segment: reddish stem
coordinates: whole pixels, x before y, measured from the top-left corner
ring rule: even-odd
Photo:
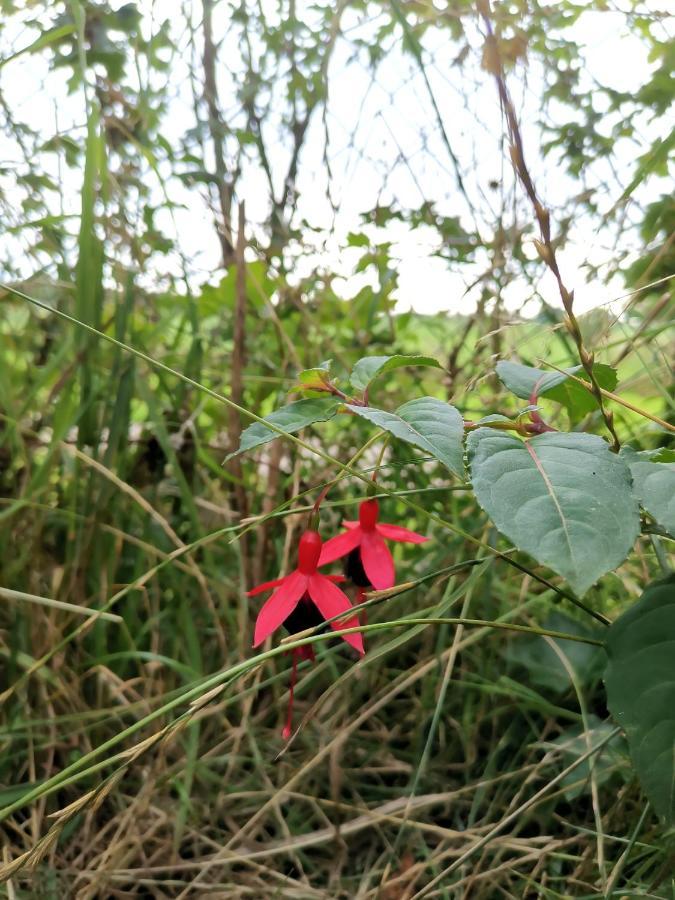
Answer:
[[[558,430],[547,424],[544,420],[539,417],[538,419],[525,426],[526,430],[528,434],[541,434],[545,432],[556,432]]]
[[[527,429],[530,433],[537,434],[545,432],[554,432],[556,429],[548,425],[537,410],[530,410],[529,415],[532,427]],[[535,386],[530,395],[528,403],[532,406],[536,406],[538,401],[538,391],[541,378]]]
[[[312,512],[314,515],[318,514],[321,504],[327,495],[330,489],[333,486],[331,482],[323,488],[320,493],[313,507]]]
[[[357,398],[351,397],[331,383],[325,388],[333,395],[338,397],[350,405],[362,406],[366,406],[367,403]]]

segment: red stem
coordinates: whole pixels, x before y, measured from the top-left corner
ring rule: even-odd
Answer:
[[[533,427],[528,429],[531,433],[538,434],[545,432],[555,432],[556,429],[548,425],[537,410],[530,410],[529,415]],[[540,378],[531,393],[529,400],[530,406],[536,406],[538,402],[538,391],[541,380]]]
[[[320,493],[313,507],[312,512],[314,515],[318,514],[321,504],[327,495],[332,485],[332,483],[325,486]]]
[[[331,383],[325,388],[333,395],[338,397],[350,405],[363,406],[367,406],[367,403],[357,398],[351,397]]]

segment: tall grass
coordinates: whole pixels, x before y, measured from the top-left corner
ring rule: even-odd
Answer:
[[[424,550],[398,550],[399,590],[368,603],[367,654],[357,662],[333,635],[313,635],[317,663],[299,668],[295,733],[287,746],[281,739],[293,642],[275,643],[256,656],[250,647],[255,604],[245,597],[250,571],[271,579],[292,564],[295,542],[320,489],[340,476],[322,509],[322,529],[333,534],[364,495],[376,459],[362,454],[366,433],[347,418],[260,449],[235,472],[221,465],[231,441],[232,411],[254,420],[285,401],[298,369],[333,355],[345,368],[361,355],[403,350],[446,356],[455,343],[453,399],[467,415],[516,410],[491,375],[491,316],[390,319],[391,332],[360,348],[338,331],[351,310],[325,287],[314,288],[312,308],[269,300],[292,290],[280,274],[264,298],[249,284],[248,349],[241,405],[229,399],[236,273],[201,298],[144,291],[131,268],[107,256],[101,216],[108,176],[99,120],[89,114],[76,264],[64,279],[40,279],[4,290],[0,331],[0,808],[3,896],[14,898],[208,897],[371,898],[672,897],[672,839],[661,832],[633,777],[620,734],[607,720],[602,683],[602,626],[634,598],[659,565],[652,543],[642,537],[631,560],[590,594],[588,617],[560,585],[502,543],[462,485],[451,483],[434,463],[393,444],[385,453],[378,488],[388,518],[429,534]],[[589,347],[608,362],[618,362],[621,397],[655,416],[673,417],[664,331],[673,324],[666,305],[647,329],[597,314],[583,322]],[[578,362],[556,322],[515,321],[500,328],[499,353],[519,352],[564,367]],[[436,372],[404,374],[377,387],[383,407],[422,393],[447,395],[449,385]],[[614,421],[623,439],[651,447],[659,434],[640,412],[617,404]],[[233,484],[245,490],[250,516],[241,517]]]
[[[432,490],[415,493],[419,464],[401,449],[385,460],[381,487],[387,511],[434,538],[423,552],[399,557],[401,580],[419,582],[371,608],[366,657],[356,664],[336,641],[317,636],[318,664],[300,669],[298,729],[287,748],[280,740],[291,642],[254,656],[241,629],[242,581],[237,542],[244,532],[254,538],[263,520],[238,523],[220,461],[219,434],[227,417],[218,392],[191,385],[175,406],[180,355],[139,322],[138,307],[153,303],[129,283],[105,290],[100,268],[96,294],[107,297],[99,312],[83,316],[80,294],[54,291],[49,299],[64,313],[75,302],[73,320],[50,321],[42,308],[5,354],[2,425],[3,470],[2,527],[3,644],[2,808],[6,889],[13,896],[331,896],[601,896],[635,883],[660,897],[669,853],[633,781],[618,736],[603,723],[601,632],[588,628],[571,603],[491,552],[496,540],[467,496],[430,471]],[[263,573],[272,577],[285,565],[304,515],[293,496],[327,481],[342,469],[355,434],[337,428],[324,440],[308,434],[282,450],[276,505],[266,518],[270,539]],[[639,589],[652,558],[646,543],[635,560],[593,594],[593,610],[611,616]],[[330,532],[363,493],[359,467],[330,493],[322,524]],[[37,333],[49,323],[76,364],[33,366]],[[272,455],[269,448],[243,470],[252,510],[260,509]],[[26,602],[21,592],[87,609],[113,611],[122,621],[106,621],[47,603]],[[115,343],[107,345],[77,323],[95,328],[102,319]],[[646,427],[626,410],[620,426],[640,436]],[[486,402],[503,403],[487,380],[480,389]],[[541,631],[567,632],[587,643],[543,637]],[[468,532],[482,544],[480,565],[463,566],[477,555]],[[630,356],[628,385],[644,377]],[[481,625],[485,621],[511,624],[526,634]],[[4,300],[18,315],[23,299]]]

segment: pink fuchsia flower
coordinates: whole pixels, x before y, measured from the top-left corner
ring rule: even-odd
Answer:
[[[297,568],[286,577],[259,585],[248,592],[249,598],[272,588],[277,588],[261,608],[256,621],[253,646],[257,647],[282,624],[291,633],[295,633],[320,624],[324,621],[352,609],[352,605],[347,596],[336,586],[335,582],[344,581],[344,576],[328,576],[318,573],[317,569],[323,543],[319,533],[309,530],[303,533],[299,543]],[[285,739],[290,738],[294,690],[298,659],[314,660],[313,646],[307,645],[292,649],[293,660],[287,720],[282,735]],[[341,636],[351,646],[363,655],[364,651],[362,635],[358,633]],[[334,629],[358,627],[357,616],[331,623]]]
[[[248,592],[248,596],[252,597],[271,588],[277,588],[260,610],[256,622],[253,646],[257,647],[280,626],[290,619],[301,601],[312,604],[318,610],[321,620],[329,619],[352,608],[352,604],[346,595],[334,583],[345,579],[341,576],[326,576],[317,571],[323,543],[319,534],[314,531],[304,531],[299,543],[297,568],[288,575],[280,579],[259,585]],[[364,654],[363,639],[359,633],[342,636],[344,640],[360,653]],[[347,620],[332,623],[332,627],[337,630],[359,626],[355,616]],[[295,630],[301,630],[300,623],[294,621],[290,623]],[[317,622],[311,622],[303,627],[310,627]]]
[[[377,499],[369,499],[361,503],[359,509],[359,521],[342,521],[347,531],[328,540],[323,546],[319,560],[319,567],[328,564],[358,549],[362,566],[368,581],[376,590],[383,590],[393,586],[395,582],[395,572],[393,559],[385,540],[417,544],[426,542],[428,538],[398,525],[378,522],[379,506]]]

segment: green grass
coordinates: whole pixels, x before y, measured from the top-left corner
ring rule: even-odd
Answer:
[[[369,400],[387,410],[424,394],[451,401],[469,421],[495,412],[514,417],[527,405],[504,390],[493,372],[498,358],[568,367],[580,361],[561,315],[548,307],[535,319],[522,319],[501,305],[500,291],[520,285],[523,297],[536,297],[541,269],[523,253],[531,218],[512,202],[507,165],[497,187],[503,192],[498,228],[490,201],[477,256],[458,219],[438,232],[439,248],[467,242],[450,264],[472,281],[480,267],[481,306],[473,316],[393,314],[397,267],[383,228],[353,241],[365,254],[354,267],[375,277],[352,301],[340,300],[322,268],[302,278],[290,268],[322,235],[291,237],[278,257],[263,228],[250,228],[245,278],[247,340],[241,405],[230,400],[238,284],[236,265],[215,274],[197,291],[178,239],[172,251],[185,270],[178,279],[163,271],[167,242],[153,219],[154,193],[174,225],[174,176],[196,166],[199,190],[214,187],[207,161],[171,146],[161,132],[173,88],[164,58],[186,49],[156,32],[147,47],[132,22],[131,3],[91,25],[89,6],[66,4],[74,23],[48,29],[0,61],[56,48],[86,106],[86,136],[69,153],[83,180],[78,212],[48,216],[31,193],[7,233],[53,228],[59,240],[38,250],[50,263],[33,277],[0,286],[0,893],[9,900],[107,900],[118,897],[328,900],[675,898],[674,845],[640,792],[623,737],[605,709],[603,632],[670,560],[671,542],[642,534],[628,560],[578,601],[559,578],[516,551],[494,530],[469,490],[432,459],[346,415],[256,449],[236,468],[222,463],[231,450],[233,409],[242,428],[287,402],[299,370],[331,358],[343,389],[351,366],[364,355],[426,354],[452,370],[401,369],[375,381]],[[277,634],[259,653],[250,647],[260,598],[246,598],[249,587],[292,569],[298,538],[323,487],[332,486],[321,508],[321,532],[334,535],[371,488],[374,469],[383,517],[429,535],[429,543],[395,549],[398,590],[367,600],[366,655],[360,660],[332,633],[311,635],[318,660],[299,665],[292,740],[282,741],[294,641]],[[618,370],[618,394],[638,410],[610,403],[621,440],[643,449],[674,444],[646,413],[673,422],[672,305],[660,304],[674,283],[663,279],[670,239],[653,229],[642,236],[659,263],[652,286],[636,285],[630,315],[617,319],[604,309],[579,319],[586,347]],[[287,33],[253,18],[278,67],[291,59],[290,121],[318,86],[315,55],[341,28],[329,5],[317,47],[294,45],[297,20]],[[415,67],[427,80],[425,28],[451,28],[460,72],[464,26],[451,10],[410,25],[417,11],[396,5],[389,25],[402,29]],[[529,23],[534,73],[544,45],[547,71],[575,72],[570,46],[544,41],[550,9]],[[555,428],[608,434],[599,410],[576,422],[553,400],[542,398],[541,413]],[[123,65],[127,48],[137,64],[133,79],[100,78],[101,65]],[[226,124],[224,138],[253,153],[255,135]],[[237,490],[243,486],[249,514],[242,521]],[[579,215],[600,218],[597,208],[578,202]],[[409,226],[417,213],[389,210]],[[651,175],[651,162],[642,160],[639,181]],[[253,109],[262,101],[249,77]],[[86,59],[99,38],[105,52]]]
[[[604,896],[605,889],[667,897],[668,844],[645,805],[615,734],[588,737],[592,767],[565,752],[565,734],[606,715],[599,668],[581,664],[567,641],[556,641],[560,679],[542,683],[538,645],[553,603],[575,629],[586,617],[563,598],[493,554],[508,549],[486,526],[469,493],[451,488],[433,463],[424,463],[428,488],[419,488],[419,463],[401,446],[390,446],[380,480],[387,518],[430,533],[432,543],[398,552],[399,580],[418,583],[370,609],[366,657],[359,663],[327,636],[317,636],[318,663],[300,668],[294,734],[288,747],[281,741],[289,663],[284,643],[257,656],[248,648],[256,603],[245,601],[238,537],[248,532],[254,557],[264,527],[268,549],[258,563],[260,577],[275,577],[309,507],[284,508],[304,489],[311,504],[321,483],[345,475],[326,500],[322,527],[330,533],[360,495],[372,460],[345,467],[358,448],[360,428],[338,424],[284,445],[278,458],[269,444],[257,457],[280,466],[267,518],[237,525],[229,482],[219,466],[226,409],[218,394],[189,383],[177,406],[176,376],[165,368],[155,380],[149,360],[121,345],[145,346],[141,335],[128,330],[134,293],[129,286],[109,326],[118,343],[109,348],[90,333],[86,345],[89,370],[22,366],[36,349],[29,330],[8,358],[3,416],[2,586],[122,616],[123,622],[84,621],[67,610],[6,598],[2,615],[3,724],[0,733],[0,810],[12,896],[62,896],[81,889],[100,897],[131,890],[191,896],[454,896]],[[657,571],[651,547],[645,540],[617,578],[609,575],[588,600],[594,611],[613,618],[639,591],[647,570]],[[255,516],[274,481],[266,465],[246,460],[243,474]],[[377,400],[386,405],[410,389],[439,392],[432,372],[384,385]],[[469,402],[508,412],[513,403],[485,378]],[[620,413],[619,420],[632,437],[649,440],[650,426],[638,415]],[[93,415],[99,442],[72,441],[86,415]],[[57,325],[67,348],[81,347],[75,322]],[[627,361],[626,388],[645,376],[632,354]],[[483,620],[509,623],[530,635],[480,625]],[[187,443],[181,425],[200,407]],[[481,566],[461,567],[475,554],[480,543]],[[166,348],[172,367],[181,368],[173,350]],[[148,354],[162,365],[162,351]]]

